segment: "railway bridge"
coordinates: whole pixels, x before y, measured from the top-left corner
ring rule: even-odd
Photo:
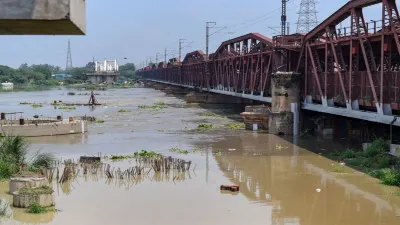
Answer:
[[[398,8],[395,0],[351,0],[343,6],[308,33],[304,34],[297,33],[283,36],[266,37],[258,33],[251,33],[223,42],[215,52],[208,57],[201,51],[195,51],[187,54],[181,63],[177,58],[138,70],[139,74],[149,81],[195,89],[199,89],[203,91],[271,103],[274,94],[272,77],[280,72],[293,72],[301,75],[298,80],[300,109],[369,121],[400,126],[400,120],[395,119],[400,113],[400,37],[400,25]],[[381,7],[379,20],[368,20],[364,14],[365,9],[370,6]]]

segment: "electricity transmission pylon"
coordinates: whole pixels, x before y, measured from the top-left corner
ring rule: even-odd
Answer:
[[[66,67],[66,71],[67,71],[73,68],[72,63],[72,58],[71,47],[70,40],[68,40],[68,49],[67,56]]]
[[[318,25],[317,18],[316,4],[315,0],[301,0],[298,20],[297,25],[297,33],[307,33],[312,29]]]

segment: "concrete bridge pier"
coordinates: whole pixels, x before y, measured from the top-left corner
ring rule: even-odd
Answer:
[[[300,108],[299,101],[300,91],[299,87],[300,83],[300,74],[293,72],[279,72],[272,74],[271,79],[272,100],[270,109],[266,105],[256,106],[247,106],[245,112],[241,113],[246,125],[246,129],[251,130],[258,129],[262,129],[276,135],[282,134],[287,135],[299,135],[299,116]]]
[[[300,108],[299,104],[300,88],[299,89],[300,81],[300,74],[295,72],[277,72],[272,75],[271,83],[272,93],[272,97],[271,110],[269,116],[269,133],[274,134],[295,135],[295,136],[299,134],[299,116]]]

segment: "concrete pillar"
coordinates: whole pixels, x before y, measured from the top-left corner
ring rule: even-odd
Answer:
[[[299,90],[300,80],[300,74],[293,72],[278,72],[273,74],[272,75],[272,83],[271,81],[272,96],[271,111],[269,117],[269,133],[279,135],[277,134],[292,135],[298,135],[299,131],[299,110],[300,112],[299,104],[300,88]]]

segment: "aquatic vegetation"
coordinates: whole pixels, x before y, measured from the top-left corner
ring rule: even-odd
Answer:
[[[160,101],[157,101],[153,104],[157,105],[162,106],[166,105],[164,101],[162,100],[158,100]]]
[[[22,195],[37,195],[46,194],[50,194],[54,193],[54,191],[51,187],[47,186],[40,186],[42,187],[32,188],[25,188],[27,187],[22,188],[17,192]]]
[[[76,110],[76,107],[74,106],[59,106],[58,109],[63,110]]]
[[[141,109],[145,109],[160,110],[166,108],[167,108],[167,106],[161,105],[154,105],[150,106],[146,105],[139,105],[138,108]]]
[[[0,217],[7,217],[7,218],[11,216],[12,212],[10,202],[9,203],[6,199],[2,198],[0,200]]]
[[[198,129],[202,130],[207,129],[212,129],[214,126],[211,124],[207,124],[201,123],[203,124],[199,124],[197,128]]]
[[[126,109],[121,109],[117,111],[120,113],[128,112],[132,112],[130,110]]]
[[[137,157],[149,157],[162,156],[162,154],[157,153],[153,151],[150,151],[144,150],[143,149],[139,152],[135,152],[134,155],[135,159]]]
[[[153,151],[142,150],[138,152],[136,152],[132,155],[126,154],[128,155],[111,155],[110,159],[115,161],[122,160],[130,159],[134,158],[143,157],[153,157],[160,156],[162,155]]]
[[[106,120],[96,119],[96,120],[92,122],[97,123],[104,123],[105,121]]]
[[[38,103],[35,103],[31,105],[33,108],[39,108],[43,107],[43,105]]]
[[[31,105],[35,103],[27,102],[21,102],[18,104],[25,105]]]
[[[195,147],[193,151],[193,153],[203,152],[205,150],[201,149],[203,148]]]
[[[204,113],[200,113],[199,116],[210,117],[217,117],[226,118],[226,116],[221,115],[214,113],[206,112],[202,112]]]
[[[245,128],[245,124],[243,123],[237,123],[235,124],[231,124],[227,125],[228,128],[234,130],[244,129]]]
[[[169,151],[172,152],[180,154],[185,154],[185,155],[189,153],[189,151],[183,149],[177,148],[170,148]]]
[[[6,135],[6,136],[0,139],[0,179],[9,178],[13,174],[20,172],[23,166],[25,170],[32,171],[37,171],[43,168],[50,168],[56,160],[53,154],[47,153],[43,153],[37,152],[30,156],[28,150],[28,144],[25,138],[20,136],[10,136]]]

